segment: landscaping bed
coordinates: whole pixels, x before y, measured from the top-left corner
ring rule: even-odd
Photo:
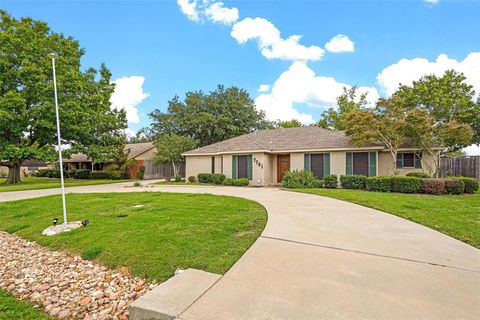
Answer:
[[[361,190],[339,189],[300,188],[291,190],[339,199],[372,208],[402,217],[431,228],[455,238],[480,249],[480,193],[459,195],[404,194],[396,193],[374,192]]]

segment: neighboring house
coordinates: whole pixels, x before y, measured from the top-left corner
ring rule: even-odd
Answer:
[[[251,181],[251,185],[268,185],[280,183],[285,173],[290,170],[310,170],[320,179],[329,174],[343,175],[352,174],[371,176],[392,175],[396,166],[402,176],[410,172],[422,171],[422,162],[420,158],[415,156],[413,148],[406,143],[399,151],[398,158],[394,162],[391,155],[382,143],[376,143],[359,148],[349,142],[348,138],[343,131],[335,131],[312,126],[307,127],[266,130],[241,136],[186,152],[182,155],[186,157],[186,176],[196,176],[200,173],[223,173],[229,178],[247,178]],[[425,163],[432,163],[432,159],[424,158]]]
[[[129,170],[129,174],[131,179],[136,179],[140,167],[143,166],[145,160],[152,160],[156,151],[155,147],[153,142],[147,142],[145,143],[126,144],[124,148],[124,152],[128,154],[128,160],[135,159],[135,163]],[[85,169],[93,171],[102,171],[112,162],[102,163],[93,163],[85,154],[77,153],[79,154],[74,154],[68,159],[64,159],[63,163],[68,166],[69,169]]]
[[[47,169],[53,167],[52,165],[48,163],[43,161],[31,160],[27,160],[21,163],[20,172],[21,176],[28,176],[37,171],[41,169]],[[6,177],[8,174],[8,167],[0,165],[0,177]]]

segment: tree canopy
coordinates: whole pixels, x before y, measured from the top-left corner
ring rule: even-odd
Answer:
[[[111,73],[103,64],[99,70],[91,68],[81,71],[81,58],[85,52],[75,39],[53,32],[46,23],[28,18],[16,19],[0,9],[0,156],[1,164],[9,167],[9,183],[19,182],[19,167],[22,161],[29,159],[50,160],[55,159],[56,127],[52,69],[52,64],[49,54],[57,53],[56,67],[62,143],[70,145],[72,152],[81,151],[100,162],[115,153],[119,145],[123,143],[122,129],[126,128],[126,117],[123,111],[111,110],[109,100],[114,88],[110,81]]]
[[[273,127],[276,128],[291,128],[302,127],[303,125],[300,121],[296,119],[291,119],[293,120],[281,121],[277,121],[274,125]]]
[[[182,153],[191,150],[196,146],[197,142],[192,138],[188,136],[181,136],[174,133],[166,133],[159,136],[156,142],[156,153],[154,159],[154,164],[171,164],[173,168],[175,177],[179,174],[179,166],[183,159]]]
[[[225,88],[220,84],[216,90],[207,94],[202,91],[187,92],[183,101],[177,96],[168,102],[168,108],[167,112],[163,112],[158,109],[149,114],[153,121],[148,133],[158,136],[165,133],[174,133],[181,136],[187,136],[192,138],[197,141],[200,146],[204,146],[258,130],[267,128],[269,124],[265,119],[264,113],[256,110],[254,102],[246,91],[235,87]]]

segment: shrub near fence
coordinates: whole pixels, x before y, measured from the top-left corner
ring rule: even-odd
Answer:
[[[464,182],[462,180],[458,179],[444,179],[445,187],[445,192],[451,194],[460,194],[464,192],[465,186]]]
[[[392,192],[407,193],[419,193],[421,190],[422,185],[421,180],[421,179],[414,177],[399,176],[395,176],[391,178],[392,190]]]
[[[421,180],[422,184],[422,191],[427,194],[441,194],[445,192],[445,181],[442,179],[438,179],[426,178]]]
[[[480,183],[478,179],[467,177],[456,177],[456,179],[463,181],[465,187],[464,189],[464,193],[472,194],[477,192],[478,191],[480,187]]]

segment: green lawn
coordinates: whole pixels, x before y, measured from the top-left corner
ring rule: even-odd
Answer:
[[[0,320],[10,320],[14,319],[17,320],[53,320],[53,318],[48,315],[39,308],[20,300],[15,298],[6,291],[0,289]]]
[[[442,195],[438,196],[432,195],[386,193],[341,189],[292,189],[292,191],[296,191],[330,197],[358,204],[383,211],[389,213],[405,218],[449,235],[473,246],[480,248],[480,193],[469,195]]]
[[[101,263],[110,267],[126,266],[136,275],[147,278],[162,281],[172,276],[176,269],[194,268],[216,273],[223,274],[237,261],[259,236],[266,223],[266,211],[259,203],[240,198],[199,194],[186,194],[150,192],[142,193],[67,194],[67,206],[70,220],[90,219],[89,227],[78,229],[72,232],[49,237],[41,236],[41,231],[50,225],[54,216],[61,218],[61,201],[58,195],[34,199],[0,203],[0,229],[20,236],[55,250],[61,250],[83,254],[84,258],[97,259]],[[135,208],[136,204],[144,207]]]
[[[0,192],[20,191],[27,190],[58,188],[60,187],[60,179],[49,178],[35,177],[24,177],[21,184],[9,185],[5,184],[6,179],[0,177]],[[133,181],[131,180],[98,180],[90,179],[86,180],[76,179],[65,179],[65,187],[90,185],[107,184],[115,183]]]

